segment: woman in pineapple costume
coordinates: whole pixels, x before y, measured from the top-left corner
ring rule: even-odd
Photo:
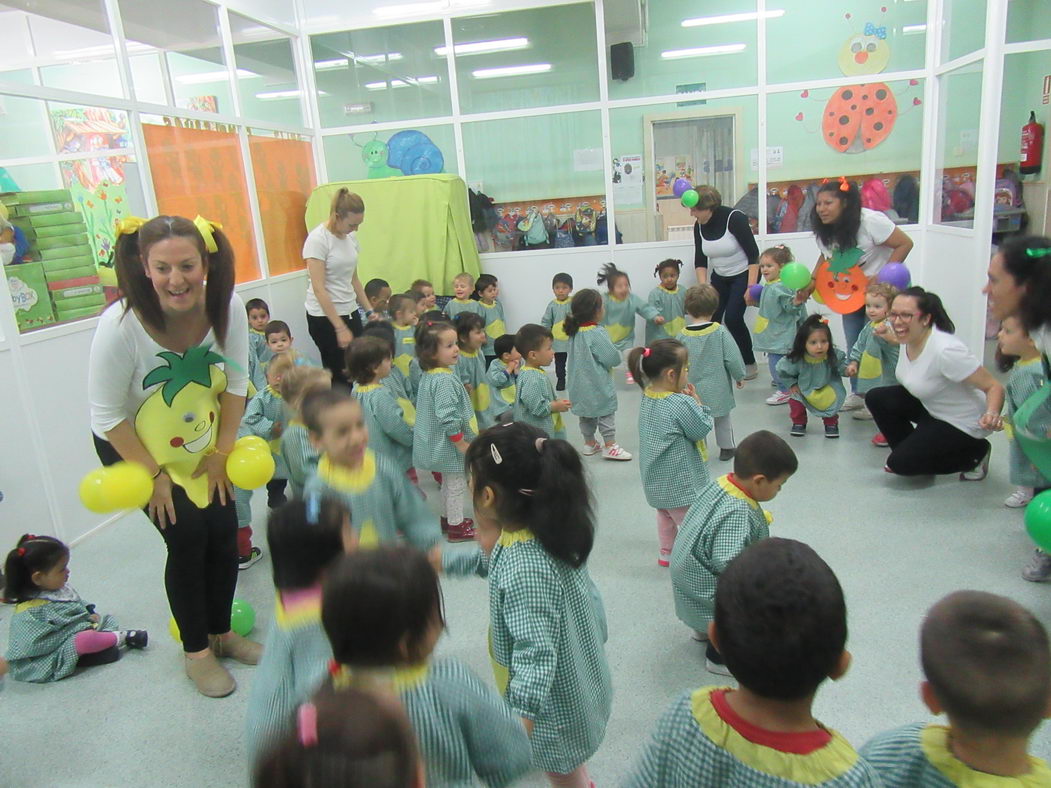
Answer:
[[[248,330],[241,299],[233,292],[235,272],[232,248],[219,226],[198,216],[195,220],[161,215],[148,221],[128,217],[120,222],[114,262],[123,299],[102,313],[92,345],[89,369],[89,399],[96,452],[105,465],[122,459],[142,464],[155,479],[147,511],[168,548],[165,584],[170,607],[182,637],[186,674],[206,697],[222,697],[233,692],[237,684],[217,657],[228,657],[247,664],[257,664],[262,647],[231,632],[230,612],[237,579],[237,524],[232,487],[224,467],[244,411],[247,388]]]

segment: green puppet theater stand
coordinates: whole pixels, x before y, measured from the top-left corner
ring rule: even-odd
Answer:
[[[460,177],[448,174],[429,174],[354,181],[333,182],[318,186],[308,199],[305,217],[308,231],[328,220],[332,197],[342,186],[361,196],[365,205],[365,219],[357,233],[360,249],[359,278],[362,283],[377,277],[387,281],[394,292],[405,292],[414,280],[423,279],[431,282],[438,293],[451,293],[453,276],[465,271],[476,277],[480,274],[480,260],[471,226],[466,185]]]

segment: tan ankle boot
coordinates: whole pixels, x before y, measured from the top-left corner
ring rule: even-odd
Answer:
[[[186,675],[194,682],[198,690],[202,695],[215,698],[224,697],[232,693],[236,688],[236,682],[230,674],[219,662],[214,654],[208,654],[201,658],[184,657]]]
[[[244,664],[255,665],[259,662],[262,652],[261,644],[243,637],[234,632],[226,639],[217,636],[209,636],[210,645],[213,652],[217,657],[231,658]]]

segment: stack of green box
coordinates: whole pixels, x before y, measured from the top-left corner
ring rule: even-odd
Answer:
[[[28,257],[34,262],[17,266],[22,270],[27,265],[40,265],[47,285],[41,299],[53,306],[53,320],[64,321],[95,315],[104,307],[105,299],[98,278],[93,249],[82,216],[75,210],[68,190],[15,192],[0,194],[0,201],[8,207],[11,222],[22,229],[30,246]]]

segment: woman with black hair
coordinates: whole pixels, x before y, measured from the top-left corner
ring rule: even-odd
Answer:
[[[862,207],[859,190],[855,184],[842,177],[837,180],[824,183],[819,188],[810,218],[820,255],[811,284],[799,293],[796,303],[803,303],[815,289],[817,267],[837,254],[849,254],[856,248],[860,253],[855,263],[869,280],[874,280],[882,268],[889,262],[904,262],[913,247],[913,241],[883,213]],[[848,352],[854,345],[866,321],[864,305],[854,312],[843,314],[843,328],[846,341],[844,346]],[[858,410],[864,406],[865,400],[853,392],[844,403],[842,410]],[[852,391],[856,392],[857,378],[851,382]]]
[[[889,315],[890,329],[882,326],[878,330],[884,338],[903,346],[895,369],[900,385],[880,387],[870,390],[865,399],[877,425],[892,448],[884,470],[901,475],[918,475],[959,473],[961,481],[980,481],[987,476],[991,446],[985,436],[1002,427],[1003,387],[954,334],[955,327],[938,296],[919,287],[911,287],[894,297]]]

